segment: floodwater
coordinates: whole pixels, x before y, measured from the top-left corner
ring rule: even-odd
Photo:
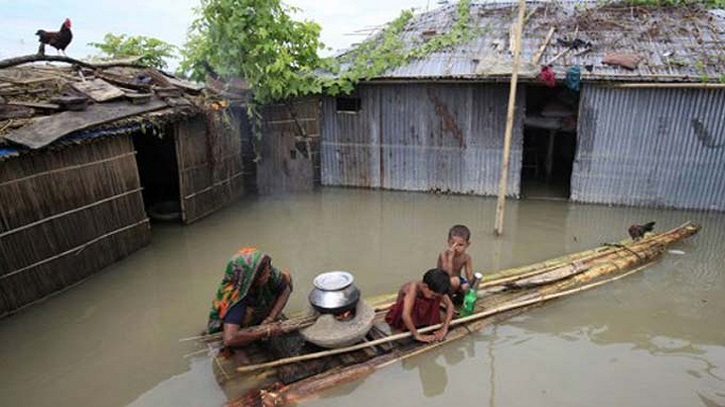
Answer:
[[[435,263],[438,251],[444,248],[448,228],[457,222],[469,225],[473,234],[470,250],[476,271],[487,271],[530,263],[623,239],[629,224],[655,220],[659,231],[693,220],[702,223],[701,233],[675,247],[653,266],[644,271],[596,289],[560,299],[427,353],[382,369],[367,378],[338,387],[298,404],[305,407],[390,405],[417,406],[464,405],[513,407],[612,406],[724,406],[725,394],[725,214],[581,205],[550,201],[507,201],[504,236],[494,237],[495,198],[327,188],[309,194],[245,198],[226,209],[190,226],[154,225],[151,245],[73,288],[0,322],[0,406],[106,407],[129,406],[216,407],[227,399],[214,380],[209,359],[194,342],[180,342],[204,329],[208,308],[227,260],[241,245],[255,245],[271,254],[275,265],[292,270],[296,287],[286,311],[302,311],[315,274],[339,269],[352,271],[364,297],[394,292],[405,281],[418,278]]]

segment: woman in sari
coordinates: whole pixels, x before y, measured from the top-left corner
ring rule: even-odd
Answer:
[[[271,258],[255,248],[244,247],[227,264],[224,277],[213,301],[208,324],[208,333],[222,332],[224,345],[232,349],[242,347],[256,340],[279,334],[279,324],[271,324],[279,318],[292,290],[292,281],[289,273],[277,269],[271,265]],[[266,326],[266,329],[246,331],[241,329],[256,325]]]

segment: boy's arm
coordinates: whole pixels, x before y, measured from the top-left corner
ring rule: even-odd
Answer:
[[[418,334],[412,318],[412,313],[414,302],[416,295],[416,287],[415,283],[407,283],[403,290],[404,291],[403,308],[401,317],[406,327],[411,333],[413,338],[417,338]]]
[[[432,335],[423,335],[419,334],[414,324],[412,317],[413,308],[417,292],[417,283],[412,282],[407,284],[404,290],[405,296],[403,302],[403,306],[402,319],[407,329],[410,331],[411,335],[415,340],[423,342],[431,342],[436,338]]]
[[[438,267],[447,273],[452,276],[453,274],[453,250],[448,249],[440,253],[438,261]]]
[[[464,263],[465,269],[466,277],[469,282],[473,282],[473,275],[474,273],[472,264],[472,260],[471,256],[467,254],[466,262]]]
[[[436,340],[443,340],[448,333],[449,325],[453,317],[454,311],[454,306],[449,296],[445,294],[442,299],[446,309],[446,314],[445,319],[441,328],[434,333]]]

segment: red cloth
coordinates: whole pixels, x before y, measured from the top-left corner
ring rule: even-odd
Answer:
[[[441,299],[429,299],[424,297],[418,292],[413,305],[412,314],[413,323],[416,328],[433,325],[441,323],[440,305]],[[399,330],[407,330],[402,318],[404,297],[405,293],[401,290],[398,294],[396,302],[389,310],[385,318],[386,322],[392,327]]]
[[[555,74],[553,70],[550,66],[546,65],[548,66],[542,66],[541,71],[539,77],[546,85],[553,88],[555,85],[556,80],[555,79]]]

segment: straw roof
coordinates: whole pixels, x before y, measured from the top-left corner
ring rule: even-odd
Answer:
[[[139,67],[83,67],[76,65],[37,63],[0,69],[0,161],[37,148],[57,147],[90,139],[130,133],[226,106],[230,98],[244,98],[237,88],[230,92],[216,82],[209,87],[179,79],[156,69]]]

